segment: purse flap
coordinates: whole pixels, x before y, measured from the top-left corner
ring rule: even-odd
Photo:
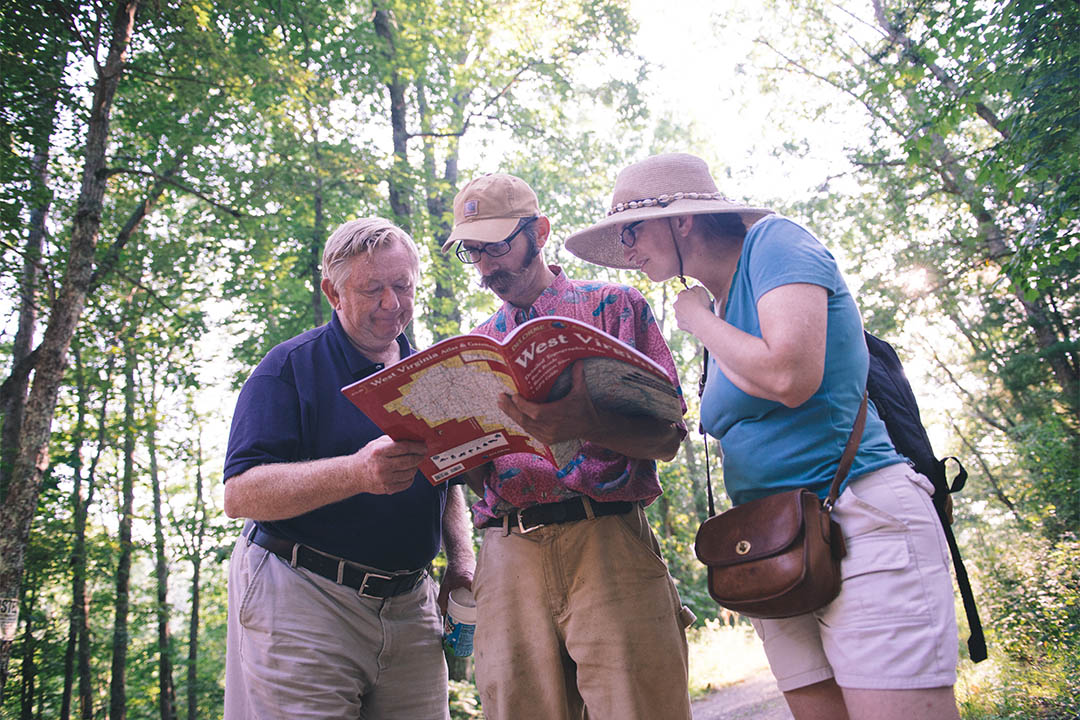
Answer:
[[[706,520],[700,527],[695,540],[695,550],[699,560],[707,566],[726,566],[743,563],[774,555],[787,549],[801,534],[804,521],[803,495],[810,495],[815,503],[820,502],[814,494],[804,488],[761,498],[738,506]]]

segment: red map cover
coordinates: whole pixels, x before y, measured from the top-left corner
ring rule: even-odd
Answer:
[[[646,414],[674,422],[681,418],[681,395],[663,368],[642,353],[598,329],[567,317],[547,316],[524,323],[501,342],[482,335],[464,335],[444,340],[371,376],[342,388],[342,392],[393,440],[426,440],[430,455],[419,467],[432,484],[438,484],[503,454],[527,452],[544,457],[556,467],[562,467],[579,453],[582,441],[567,441],[549,447],[532,437],[497,407],[499,394],[517,393],[533,401],[557,400],[570,390],[570,365],[580,359],[585,361],[585,379],[594,404],[629,414]]]

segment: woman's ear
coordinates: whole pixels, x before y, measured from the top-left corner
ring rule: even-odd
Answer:
[[[672,226],[675,231],[681,237],[687,237],[690,233],[694,225],[694,215],[679,215],[672,218]]]

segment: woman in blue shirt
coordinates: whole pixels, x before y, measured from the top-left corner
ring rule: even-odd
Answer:
[[[567,247],[580,258],[610,267],[639,269],[656,282],[689,275],[702,283],[681,292],[673,305],[679,328],[699,338],[711,354],[707,380],[700,415],[705,429],[721,442],[725,487],[734,504],[804,486],[825,497],[854,422],[865,387],[869,360],[859,312],[832,255],[807,229],[770,211],[732,202],[719,193],[704,161],[687,154],[653,156],[625,169],[617,178],[611,209],[605,219],[567,239]],[[797,720],[958,719],[953,691],[958,645],[947,546],[931,502],[932,486],[896,452],[871,402],[856,458],[833,512],[847,543],[840,596],[821,610],[794,618],[754,620],[779,686]]]

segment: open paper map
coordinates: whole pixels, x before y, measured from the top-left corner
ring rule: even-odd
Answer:
[[[556,400],[567,393],[571,385],[569,368],[579,358],[585,361],[585,379],[594,404],[630,415],[649,415],[673,422],[682,419],[681,395],[662,367],[640,352],[596,328],[566,317],[548,316],[526,322],[500,342],[482,335],[464,335],[445,340],[373,375],[343,388],[342,392],[390,437],[396,440],[425,440],[431,454],[419,468],[435,485],[503,454],[526,452],[544,457],[559,469],[575,458],[581,447],[581,441],[570,441],[548,446],[533,438],[498,408],[498,395],[513,392],[535,401]]]

